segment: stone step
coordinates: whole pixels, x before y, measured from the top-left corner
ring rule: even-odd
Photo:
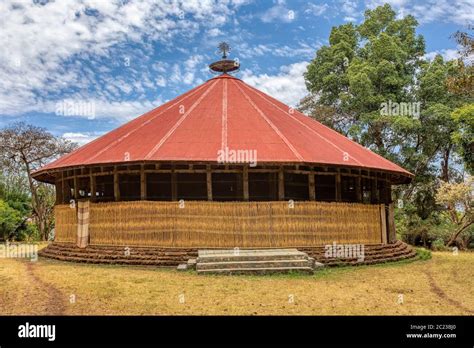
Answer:
[[[241,261],[252,261],[275,260],[307,260],[307,254],[296,249],[255,249],[251,250],[247,249],[236,250],[230,249],[221,249],[219,250],[199,250],[197,261],[199,263],[205,263]]]
[[[300,260],[273,260],[251,261],[212,262],[207,262],[203,263],[199,262],[195,265],[197,270],[226,269],[251,269],[256,268],[260,269],[267,268],[276,268],[280,269],[284,268],[305,267],[310,267],[312,266],[311,262],[307,259]]]
[[[313,268],[309,267],[275,267],[273,268],[247,268],[225,269],[220,269],[218,268],[214,269],[210,269],[198,270],[197,273],[201,275],[212,274],[228,275],[239,274],[273,274],[277,273],[281,274],[290,273],[295,273],[314,274]]]
[[[309,258],[307,254],[296,249],[246,249],[240,250],[230,249],[210,250],[198,250],[198,257],[196,260],[196,269],[199,274],[256,274],[279,273],[286,273],[294,271],[301,271],[305,273],[313,273],[313,267],[314,259]]]

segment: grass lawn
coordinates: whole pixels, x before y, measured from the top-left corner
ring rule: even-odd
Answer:
[[[474,253],[433,252],[432,259],[381,265],[324,269],[313,276],[303,275],[242,276],[199,276],[191,272],[178,272],[173,269],[76,264],[42,259],[36,262],[16,259],[0,259],[0,315],[51,315],[55,314],[74,315],[281,315],[441,315],[474,315]]]

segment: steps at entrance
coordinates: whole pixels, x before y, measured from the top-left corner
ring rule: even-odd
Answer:
[[[198,250],[198,257],[196,260],[196,270],[198,274],[260,274],[283,273],[297,272],[313,274],[314,259],[310,258],[307,254],[296,249],[270,249],[248,250],[232,250],[224,249],[222,250]]]

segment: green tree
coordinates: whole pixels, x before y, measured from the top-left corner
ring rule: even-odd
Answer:
[[[19,228],[23,221],[22,217],[19,211],[12,208],[4,201],[0,199],[0,237],[4,240],[10,240],[14,235],[17,229]]]
[[[465,182],[457,183],[453,183],[443,182],[440,187],[436,195],[437,202],[446,208],[443,212],[452,223],[456,227],[452,233],[447,243],[447,246],[454,245],[458,237],[463,233],[469,231],[469,229],[474,223],[474,209],[473,187],[474,181],[472,177],[468,177]]]
[[[440,230],[453,222],[441,214],[442,206],[435,198],[440,182],[460,183],[465,177],[464,169],[472,162],[473,137],[472,124],[472,91],[468,91],[469,82],[468,66],[455,61],[445,61],[438,55],[432,61],[424,60],[424,38],[416,33],[417,21],[411,16],[398,18],[390,6],[386,4],[365,12],[365,21],[359,25],[347,24],[332,28],[328,45],[320,48],[312,62],[308,66],[305,78],[309,93],[300,103],[300,110],[407,169],[416,176],[411,185],[397,187],[394,191],[395,198],[403,198],[405,208],[397,210],[396,215],[402,234],[417,232],[419,237],[408,239],[430,244]],[[465,42],[467,35],[461,35]]]
[[[299,106],[302,111],[382,154],[392,159],[396,159],[396,147],[405,140],[404,134],[417,125],[417,120],[401,115],[384,115],[380,113],[381,104],[388,101],[413,102],[413,95],[409,93],[414,84],[415,70],[419,68],[420,60],[424,53],[424,39],[415,33],[417,22],[411,15],[401,19],[396,19],[396,14],[388,4],[365,12],[365,21],[360,25],[346,24],[332,29],[328,45],[318,50],[314,59],[309,65],[305,74],[306,84],[310,94]],[[331,122],[328,117],[332,117],[335,121]],[[327,112],[321,113],[321,108]]]
[[[460,48],[459,51],[460,57],[454,61],[455,65],[455,70],[453,74],[447,78],[447,86],[450,92],[460,96],[465,96],[467,100],[465,105],[463,105],[454,110],[451,116],[457,126],[457,130],[452,135],[453,140],[458,146],[458,152],[465,162],[467,170],[474,175],[474,106],[473,102],[474,94],[474,67],[472,63],[472,55],[474,55],[474,36],[468,32],[458,31],[453,35]],[[472,32],[474,27],[469,25],[468,30]]]
[[[455,131],[453,132],[452,137],[453,141],[458,145],[459,152],[465,162],[467,170],[472,174],[474,174],[474,104],[467,104],[454,110],[451,115],[453,120],[457,126]]]
[[[31,207],[35,223],[42,238],[46,240],[48,238],[53,221],[52,213],[54,202],[54,190],[49,185],[37,182],[32,178],[32,172],[52,160],[73,150],[77,145],[63,138],[54,136],[43,128],[37,127],[23,123],[16,123],[0,130],[0,160],[2,164],[2,172],[9,176],[14,175],[25,178],[31,199]]]

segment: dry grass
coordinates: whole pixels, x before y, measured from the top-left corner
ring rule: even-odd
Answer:
[[[92,244],[142,245],[147,246],[153,245],[181,247],[235,247],[268,247],[325,245],[336,241],[340,243],[353,243],[376,244],[381,242],[381,206],[351,203],[305,202],[297,202],[290,208],[288,202],[221,202],[185,201],[183,207],[177,202],[134,201],[127,202],[91,203],[89,228]],[[74,226],[77,221],[74,216],[75,210],[64,205],[56,206],[57,241],[76,241]]]
[[[180,273],[171,269],[141,268],[121,266],[106,266],[65,263],[41,259],[33,265],[27,261],[0,259],[0,314],[133,315],[293,315],[397,315],[457,315],[472,315],[474,311],[474,253],[461,253],[457,256],[450,253],[435,252],[431,260],[375,266],[332,269],[324,270],[313,276],[297,275],[257,276],[199,276],[190,272]],[[399,294],[403,295],[404,304],[397,304]],[[75,295],[77,303],[69,303],[70,295]],[[184,303],[180,303],[180,295],[184,295]]]

